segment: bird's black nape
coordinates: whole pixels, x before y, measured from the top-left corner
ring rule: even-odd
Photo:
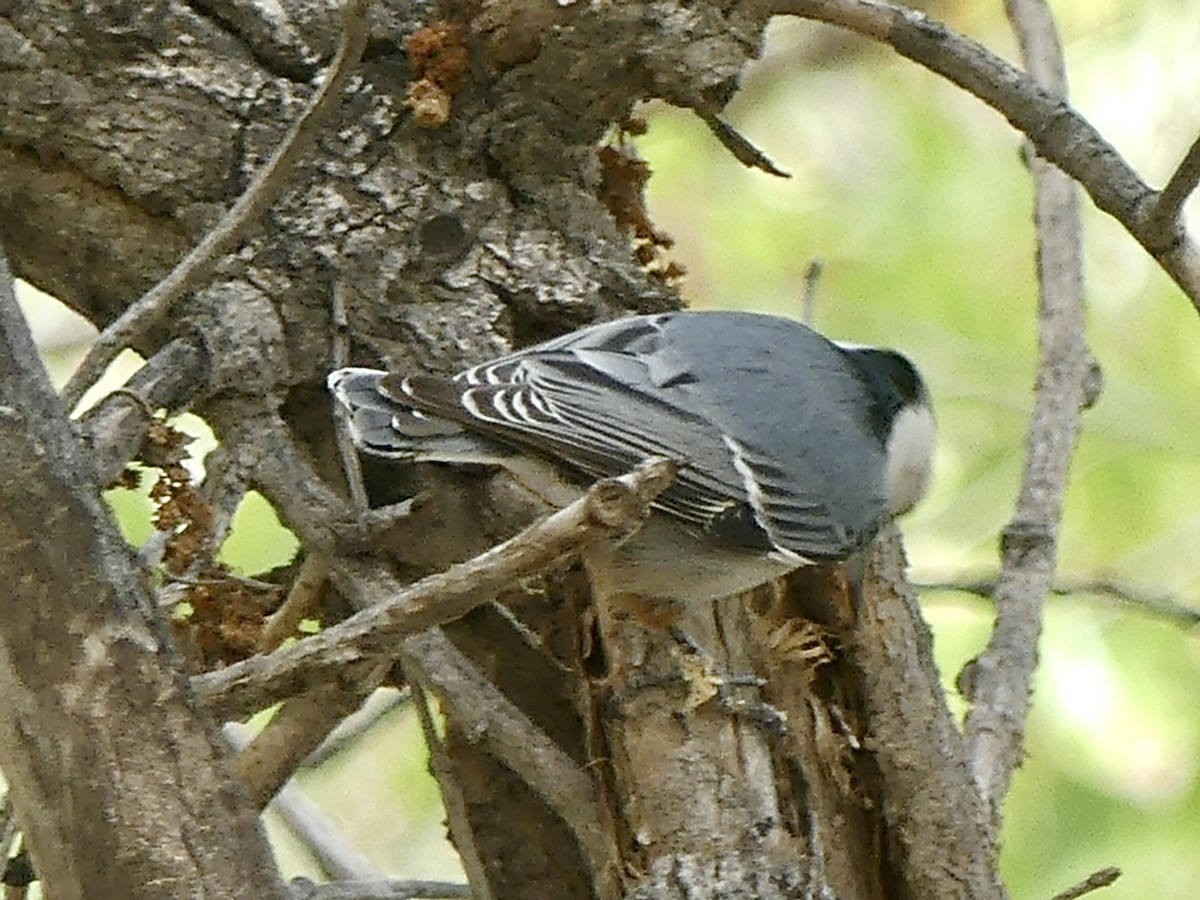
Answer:
[[[873,401],[869,414],[869,424],[872,431],[882,443],[886,443],[896,416],[902,408],[926,404],[928,399],[924,383],[911,361],[902,354],[892,350],[870,347],[842,347],[846,356],[855,366]]]

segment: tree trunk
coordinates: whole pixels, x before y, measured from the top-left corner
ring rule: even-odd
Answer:
[[[230,775],[218,734],[190,705],[184,675],[130,552],[101,500],[92,465],[61,411],[15,303],[0,303],[0,542],[0,581],[8,586],[0,643],[0,685],[6,703],[0,722],[0,759],[22,833],[47,896],[58,898],[133,897],[184,897],[270,898],[283,895],[255,812]]]

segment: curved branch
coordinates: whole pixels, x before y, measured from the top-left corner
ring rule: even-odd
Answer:
[[[1155,213],[1161,194],[1147,185],[1125,160],[1082,115],[1072,109],[1060,92],[1039,86],[1036,81],[980,45],[917,11],[876,0],[765,0],[770,11],[833,24],[892,46],[897,52],[951,81],[997,110],[1032,143],[1039,156],[1066,172],[1086,190],[1096,206],[1116,219],[1162,267],[1200,311],[1200,249],[1176,220],[1165,231]]]

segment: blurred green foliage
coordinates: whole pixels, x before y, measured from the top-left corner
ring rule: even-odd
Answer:
[[[793,176],[789,181],[745,170],[721,149],[694,115],[657,104],[648,110],[652,129],[636,143],[655,169],[648,194],[652,218],[677,241],[671,256],[689,271],[682,288],[692,306],[767,310],[799,317],[804,270],[814,257],[824,260],[815,324],[832,337],[898,346],[918,360],[932,387],[942,433],[936,486],[930,499],[904,523],[915,581],[937,583],[969,580],[996,567],[997,535],[1013,511],[1036,359],[1036,298],[1030,180],[1021,160],[1021,140],[997,114],[893,53],[823,27],[790,21],[773,24],[767,49],[727,112],[729,121]],[[1192,900],[1200,890],[1200,641],[1192,630],[1100,597],[1053,598],[1048,609],[1024,764],[1006,807],[1004,870],[1015,898],[1045,899],[1103,867],[1117,864],[1126,874],[1103,895],[1112,900]],[[1106,376],[1102,400],[1087,414],[1067,497],[1061,548],[1061,572],[1073,580],[1112,579],[1139,591],[1200,605],[1200,325],[1186,300],[1120,228],[1084,199],[1090,341]],[[1200,129],[1200,19],[1191,0],[1054,0],[1063,30],[1074,103],[1151,183],[1162,183]],[[444,877],[458,871],[453,852],[442,837],[441,808],[412,713],[399,711],[342,758],[301,783],[379,867],[405,877]],[[983,599],[947,589],[923,596],[951,706],[963,713],[952,680],[986,640],[992,615]],[[222,559],[250,576],[290,560],[297,543],[256,493],[241,506]],[[949,0],[933,5],[933,13],[1010,58],[1017,52],[999,3]],[[112,490],[108,497],[130,542],[143,544],[151,530],[146,477],[140,492]],[[277,819],[267,819],[288,874],[318,874]],[[213,443],[196,419],[198,461]]]

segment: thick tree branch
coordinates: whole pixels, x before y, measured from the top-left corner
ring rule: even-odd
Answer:
[[[273,898],[283,894],[254,811],[232,782],[218,738],[188,704],[186,688],[137,567],[99,495],[92,464],[66,417],[43,369],[15,299],[6,262],[0,259],[0,536],[0,575],[9,592],[0,632],[0,682],[7,712],[0,719],[0,760],[36,870],[47,894],[58,898],[109,897],[176,897],[182,889],[229,898]]]
[[[250,226],[276,198],[303,153],[310,147],[322,124],[336,106],[365,48],[367,37],[366,11],[372,0],[343,0],[342,10],[344,31],[335,57],[327,70],[323,83],[304,112],[291,127],[278,147],[225,216],[170,273],[124,312],[101,333],[62,391],[64,405],[71,410],[123,348],[135,341],[166,316],[175,302],[210,274],[216,262],[235,247]]]
[[[1077,180],[1100,209],[1117,219],[1170,276],[1200,312],[1200,247],[1177,225],[1165,236],[1153,217],[1161,196],[1147,185],[1112,146],[1051,86],[1044,86],[979,45],[916,10],[876,0],[762,0],[772,12],[793,15],[837,25],[892,46],[900,54],[928,68],[992,106],[1031,141],[1038,155]]]
[[[903,869],[910,897],[951,898],[962,896],[963,884],[969,884],[971,898],[1004,898],[997,871],[998,839],[991,817],[972,781],[966,744],[946,704],[932,650],[932,637],[904,575],[905,560],[897,538],[876,540],[870,574],[865,586],[867,600],[857,614],[848,649],[858,673],[870,731],[863,738],[881,772],[882,811],[907,862]]]
[[[997,820],[1015,768],[1020,764],[1044,603],[1055,578],[1058,534],[1067,477],[1078,436],[1091,362],[1085,339],[1082,230],[1076,187],[1063,173],[1036,156],[1029,163],[1035,179],[1039,286],[1039,363],[1032,418],[1027,439],[1027,454],[1016,510],[1002,537],[1002,566],[996,589],[996,623],[987,647],[973,665],[966,731],[975,781]],[[1006,5],[1031,74],[1051,92],[1065,97],[1066,85],[1061,49],[1052,15],[1042,0],[1008,0]]]

